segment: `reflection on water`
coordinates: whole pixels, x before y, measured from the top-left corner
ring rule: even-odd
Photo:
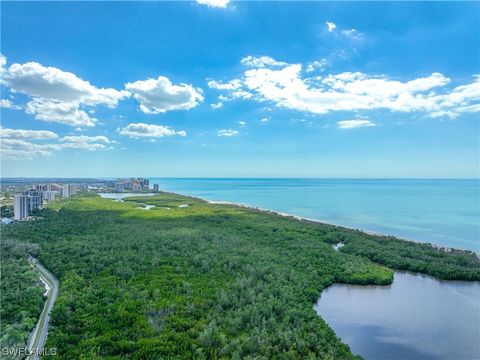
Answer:
[[[315,310],[333,329],[341,339],[351,347],[352,352],[368,359],[480,359],[480,282],[440,281],[428,276],[397,272],[393,284],[389,286],[361,286],[336,284],[323,291],[319,300],[315,306]]]

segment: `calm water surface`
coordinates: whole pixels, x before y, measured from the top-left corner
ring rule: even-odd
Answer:
[[[397,272],[392,286],[375,286],[334,285],[323,291],[315,309],[320,316],[327,322],[341,339],[351,347],[352,352],[369,359],[480,359],[480,282],[440,281],[428,276]]]
[[[127,197],[136,196],[150,196],[155,195],[152,193],[98,193],[101,197],[110,199],[119,200]]]
[[[397,236],[409,239],[434,243],[444,246],[480,251],[480,180],[379,180],[327,179],[172,179],[150,178],[151,184],[156,183],[164,190],[215,200],[231,201],[316,219],[335,224]]]

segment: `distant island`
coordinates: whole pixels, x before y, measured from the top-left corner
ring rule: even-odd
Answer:
[[[200,199],[164,192],[151,196],[128,197],[120,201],[102,198],[95,194],[83,192],[72,198],[63,198],[50,202],[38,215],[38,220],[2,226],[2,346],[19,344],[26,339],[18,333],[32,328],[43,304],[42,291],[29,268],[27,257],[33,255],[60,280],[60,293],[54,307],[46,346],[56,348],[58,358],[122,358],[126,357],[149,358],[312,358],[350,359],[356,358],[312,308],[322,290],[333,283],[388,285],[393,281],[393,270],[405,270],[428,274],[441,279],[480,280],[480,260],[473,251],[436,248],[430,244],[410,242],[390,237],[367,234],[361,231],[284,216],[269,212],[227,204],[214,204]]]

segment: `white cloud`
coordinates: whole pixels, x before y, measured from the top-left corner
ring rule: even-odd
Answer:
[[[243,86],[242,85],[241,81],[239,79],[235,79],[230,81],[226,83],[224,83],[209,79],[206,80],[208,80],[207,85],[211,88],[219,90],[234,90],[238,89]]]
[[[38,156],[51,156],[53,152],[60,149],[60,147],[54,144],[53,145],[47,144],[37,144],[18,139],[2,138],[0,143],[0,147],[2,158],[9,159],[31,159]]]
[[[66,149],[74,149],[94,151],[101,150],[108,148],[105,144],[113,143],[104,136],[68,136],[64,137],[57,143],[33,142],[40,140],[50,140],[58,138],[57,134],[46,130],[31,130],[0,128],[0,150],[3,157],[9,159],[31,159],[40,156],[51,156],[56,152]]]
[[[245,126],[246,124],[246,122],[244,121],[238,121],[238,122],[241,126]]]
[[[217,136],[222,137],[229,137],[234,136],[239,134],[239,131],[230,129],[222,129],[217,132]]]
[[[217,102],[219,103],[214,103],[210,104],[210,105],[213,110],[218,109],[222,107],[223,107],[223,103],[221,102]]]
[[[132,92],[135,98],[140,104],[141,111],[148,114],[157,114],[172,110],[189,110],[197,105],[204,100],[201,89],[195,88],[191,85],[185,84],[174,85],[167,77],[160,76],[156,79],[141,80],[131,83],[127,83],[124,87]]]
[[[5,75],[6,70],[5,67],[7,63],[7,61],[6,57],[2,54],[0,52],[0,84],[5,84],[5,82],[3,79]]]
[[[335,29],[337,27],[335,23],[327,21],[326,24],[328,32],[333,32]]]
[[[138,123],[132,123],[124,127],[116,130],[122,135],[134,138],[158,138],[160,137],[178,135],[183,137],[187,136],[185,131],[176,131],[166,126],[156,125],[152,124]]]
[[[110,88],[98,88],[94,86],[70,72],[66,72],[54,67],[47,67],[35,62],[30,62],[23,64],[16,63],[11,65],[2,77],[8,87],[14,92],[18,92],[26,94],[30,96],[54,101],[92,105],[104,104],[110,107],[115,107],[121,99],[129,96],[128,92],[124,90],[120,91]]]
[[[22,107],[11,102],[10,100],[6,99],[0,99],[0,108],[3,108],[15,110],[21,110],[22,108]]]
[[[260,120],[262,123],[266,123],[269,122],[269,119],[267,118],[263,118]]]
[[[247,56],[241,59],[241,64],[248,67],[261,68],[267,67],[269,66],[273,67],[274,66],[285,66],[289,63],[277,61],[274,59],[268,56],[262,56],[258,57],[252,56]]]
[[[91,136],[81,135],[79,136],[65,136],[59,141],[70,143],[96,143],[94,142],[109,144],[115,142],[110,140],[105,136],[100,135],[96,136]]]
[[[356,119],[354,120],[347,120],[339,121],[337,122],[338,128],[343,129],[349,129],[363,127],[372,127],[376,126],[376,124],[369,120],[361,119]]]
[[[234,91],[225,87],[223,96],[230,100],[235,100],[234,93],[243,92],[250,94],[250,99],[262,102],[271,102],[279,107],[317,114],[325,114],[330,112],[341,111],[375,110],[382,109],[394,112],[422,112],[431,117],[440,116],[454,117],[463,112],[478,112],[477,104],[480,99],[480,76],[475,76],[474,82],[452,88],[446,88],[451,80],[442,74],[435,72],[428,76],[402,81],[390,78],[384,75],[373,75],[357,72],[347,72],[336,74],[330,74],[324,77],[305,77],[302,71],[302,64],[290,64],[282,66],[267,66],[263,63],[255,67],[246,69],[240,77],[228,82],[236,84]],[[281,63],[272,59],[272,63]]]
[[[307,64],[306,71],[307,72],[312,72],[316,70],[323,70],[326,66],[328,64],[328,60],[324,59],[320,59],[322,60],[316,60]]]
[[[203,5],[205,5],[209,7],[218,8],[226,8],[230,1],[231,0],[196,0],[198,4]]]
[[[43,121],[60,123],[74,127],[93,127],[98,120],[90,117],[85,111],[80,110],[78,103],[60,102],[55,102],[36,98],[26,104],[26,113],[34,115],[35,119]]]
[[[58,138],[58,135],[51,131],[43,130],[33,130],[13,129],[5,128],[0,126],[0,139],[16,139],[20,140],[31,139],[41,140],[48,139],[53,139]]]
[[[33,115],[38,120],[59,123],[80,128],[94,126],[97,120],[88,116],[81,107],[88,106],[105,105],[111,108],[116,107],[119,101],[132,95],[127,91],[110,88],[98,88],[70,72],[64,71],[54,67],[47,67],[35,62],[28,62],[24,64],[16,63],[5,69],[6,61],[5,56],[0,56],[0,82],[7,87],[13,93],[21,93],[34,98],[26,104],[26,112]],[[11,106],[10,101],[2,101],[2,106]]]

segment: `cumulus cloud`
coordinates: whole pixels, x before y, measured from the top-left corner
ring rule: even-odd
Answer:
[[[6,99],[0,99],[0,108],[3,108],[15,110],[21,110],[22,108],[22,107],[11,102],[10,100]]]
[[[16,63],[11,65],[2,77],[8,87],[14,92],[18,92],[26,94],[30,96],[54,101],[82,103],[88,105],[93,105],[104,104],[110,107],[116,106],[120,100],[128,96],[128,92],[124,90],[120,91],[110,88],[98,88],[94,86],[70,72],[66,72],[54,67],[47,67],[35,62],[30,62],[23,64]]]
[[[234,93],[243,92],[250,94],[249,98],[261,102],[270,102],[280,107],[317,114],[324,114],[337,111],[352,111],[385,109],[394,112],[422,112],[431,117],[444,116],[455,117],[462,113],[478,111],[478,102],[480,98],[480,76],[474,76],[474,82],[452,88],[447,86],[451,80],[443,74],[435,72],[429,75],[404,81],[393,79],[385,75],[374,75],[357,72],[346,72],[324,76],[309,77],[304,74],[302,64],[289,64],[278,66],[281,62],[272,59],[271,63],[277,64],[268,67],[264,61],[256,67],[249,65],[240,77],[221,84],[235,84],[234,88],[218,86],[214,87],[223,91],[222,96],[230,100],[235,100]]]
[[[262,123],[266,123],[269,122],[269,119],[267,118],[263,118],[260,120]]]
[[[217,132],[217,136],[222,137],[229,137],[234,136],[239,134],[239,131],[231,129],[222,129]]]
[[[246,122],[244,121],[238,121],[238,122],[241,126],[245,126],[246,124]]]
[[[326,24],[328,32],[333,32],[335,30],[336,26],[336,24],[332,22],[327,21]]]
[[[0,80],[11,92],[24,94],[32,98],[26,105],[26,112],[33,115],[38,120],[60,123],[75,127],[90,127],[95,125],[96,119],[89,117],[82,107],[104,105],[111,108],[116,107],[119,101],[130,96],[129,92],[125,90],[118,90],[111,88],[99,88],[82,79],[74,74],[54,67],[48,67],[36,62],[29,62],[22,64],[15,63],[6,68],[6,60],[5,56],[0,56],[0,63],[1,67]],[[9,106],[8,102],[2,101],[2,106]]]
[[[226,8],[230,1],[231,0],[196,0],[198,4],[203,5],[214,8]]]
[[[350,129],[362,127],[372,127],[376,126],[376,124],[369,120],[361,119],[356,119],[354,120],[346,120],[338,121],[337,124],[338,128],[343,129]]]
[[[158,138],[166,136],[171,136],[176,135],[184,137],[186,136],[186,131],[176,131],[166,126],[150,124],[140,123],[131,123],[125,127],[117,129],[120,134],[126,136],[133,138]]]
[[[189,110],[197,105],[204,100],[201,89],[195,88],[191,85],[185,84],[174,85],[167,77],[160,76],[156,79],[141,80],[131,83],[125,85],[126,89],[132,92],[134,97],[140,104],[141,111],[148,114],[153,114],[164,113],[171,110]]]
[[[66,149],[74,149],[94,151],[108,148],[105,144],[114,143],[104,136],[64,136],[59,142],[47,143],[43,141],[57,139],[58,135],[50,131],[44,130],[35,130],[13,129],[0,127],[0,150],[3,158],[10,159],[32,159],[39,156],[51,156],[56,152]]]
[[[45,130],[33,130],[13,129],[5,128],[0,126],[0,137],[3,141],[3,139],[16,139],[20,140],[31,139],[41,140],[48,139],[54,139],[59,138],[57,134],[51,131]]]
[[[1,138],[0,149],[2,154],[2,158],[9,159],[31,159],[38,156],[51,156],[55,151],[61,148],[56,144],[39,144],[19,139]]]
[[[81,135],[79,136],[65,136],[59,141],[70,143],[96,143],[94,142],[109,144],[115,142],[110,140],[105,136],[100,135],[96,136],[91,136]]]
[[[85,111],[80,110],[78,103],[58,102],[36,98],[26,104],[26,113],[34,115],[35,119],[48,122],[54,122],[76,127],[93,127],[98,119],[90,117]]]

